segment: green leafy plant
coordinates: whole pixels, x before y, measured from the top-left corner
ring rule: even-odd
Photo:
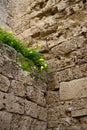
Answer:
[[[37,68],[39,70],[47,70],[47,63],[45,63],[43,57],[41,53],[37,52],[35,48],[29,48],[25,46],[23,42],[14,36],[13,37],[12,31],[7,32],[7,31],[4,30],[4,26],[3,28],[0,28],[0,42],[1,40],[3,44],[6,44],[14,48],[17,52],[21,54],[22,55],[19,55],[17,59],[19,59],[21,66],[24,70],[30,71],[30,67],[32,66],[36,69]]]

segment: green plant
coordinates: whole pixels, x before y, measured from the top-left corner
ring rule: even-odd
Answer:
[[[35,48],[29,48],[25,46],[23,42],[14,36],[13,37],[12,31],[7,32],[7,31],[4,30],[4,26],[3,28],[0,28],[0,41],[4,42],[3,43],[8,45],[14,48],[17,52],[21,54],[21,56],[19,56],[20,61],[21,65],[24,70],[30,71],[30,68],[31,66],[36,67],[40,70],[47,70],[47,65],[44,61],[43,57],[41,53],[37,52]]]

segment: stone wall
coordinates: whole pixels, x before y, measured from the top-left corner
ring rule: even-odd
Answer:
[[[31,78],[30,74],[27,72],[22,70],[16,63],[16,51],[10,47],[7,46],[1,43],[0,44],[0,130],[46,130],[47,128],[47,117],[46,100],[45,96],[46,90],[46,84],[41,81],[37,80]]]
[[[11,27],[10,24],[8,24],[9,19],[11,19],[12,18],[12,14],[11,13],[12,11],[10,11],[10,8],[12,8],[12,2],[9,3],[9,1],[8,0],[0,0],[0,26],[5,26],[6,30],[11,30]],[[10,4],[10,8],[8,6]],[[10,3],[11,3],[11,4]]]
[[[51,33],[51,35],[48,35],[48,39],[47,44],[49,49],[53,55],[53,59],[52,57],[48,60],[49,66],[49,73],[48,78],[49,82],[47,95],[48,111],[48,126],[49,130],[86,130],[87,128],[87,5],[86,1],[72,1],[66,0],[68,1],[62,1],[58,2],[58,6],[56,3],[57,9],[58,9],[57,14],[54,15],[52,19],[57,15],[57,21],[53,26],[57,26],[55,32]]]
[[[16,0],[10,1],[14,4],[9,3],[8,1],[8,7],[12,8],[10,10],[11,16],[7,22],[8,25],[10,25],[15,34],[24,41],[29,40],[31,44],[35,44],[40,42],[42,45],[39,51],[43,53],[46,60],[47,60],[48,64],[48,85],[47,98],[46,96],[47,102],[47,107],[48,109],[47,114],[48,120],[47,124],[48,130],[86,130],[87,128],[87,1],[85,0],[49,0]]]

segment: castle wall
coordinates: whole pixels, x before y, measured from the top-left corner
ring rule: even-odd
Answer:
[[[47,115],[46,100],[45,96],[46,90],[46,84],[41,81],[31,78],[30,73],[27,72],[22,70],[17,64],[16,61],[16,51],[10,47],[7,46],[0,43],[0,130],[46,130],[47,128]]]
[[[42,44],[41,48],[38,50],[44,54],[44,56],[48,63],[48,83],[47,100],[48,112],[47,110],[48,123],[47,121],[48,130],[86,130],[87,128],[87,1],[85,0],[50,0],[24,0],[16,1],[14,5],[15,5],[12,12],[14,18],[10,18],[8,22],[7,22],[18,37],[25,41],[29,39],[32,44],[40,43]]]

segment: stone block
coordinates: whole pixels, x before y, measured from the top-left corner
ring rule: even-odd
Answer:
[[[0,90],[6,92],[8,91],[10,84],[10,82],[8,78],[0,74]]]
[[[60,83],[60,99],[63,100],[68,100],[76,98],[87,97],[87,78],[80,78],[82,79],[78,79],[67,82],[64,82]]]
[[[36,102],[37,98],[37,92],[35,87],[33,86],[26,85],[26,98],[28,99]]]
[[[24,99],[14,96],[12,95],[14,94],[10,94],[6,96],[8,97],[7,98],[5,104],[6,102],[6,107],[7,111],[21,114],[24,114]]]
[[[32,117],[37,118],[37,112],[38,114],[37,108],[37,104],[33,102],[25,100],[25,111],[26,115],[28,115]]]
[[[75,110],[87,109],[87,97],[85,98],[74,99],[71,101],[67,101],[67,104],[70,104],[68,105],[71,109],[72,110],[74,111]]]
[[[24,114],[24,99],[17,97],[12,94],[8,94],[1,92],[0,93],[0,109],[5,109],[9,112],[19,113],[20,114]]]
[[[55,56],[58,56],[67,54],[77,49],[77,45],[75,40],[74,39],[70,39],[72,40],[69,40],[60,44],[55,47],[52,48],[52,52],[53,52]]]
[[[72,80],[77,79],[84,77],[87,77],[87,65],[85,62],[85,64],[73,66],[73,67],[62,70],[59,72],[57,72],[56,76],[57,74],[57,79],[59,82],[63,82]]]
[[[58,117],[58,107],[56,105],[55,107],[49,108],[48,111],[48,119],[49,123],[51,121],[57,121]]]
[[[29,36],[32,36],[32,38],[38,40],[46,41],[47,44],[42,47],[39,51],[45,53],[45,57],[48,63],[48,68],[50,76],[49,75],[48,89],[47,93],[43,86],[39,84],[39,85],[32,81],[29,75],[25,72],[20,70],[14,65],[10,61],[15,59],[15,55],[8,49],[12,49],[6,47],[2,53],[0,49],[0,73],[7,77],[11,80],[12,78],[12,89],[10,86],[9,92],[6,87],[5,90],[1,87],[0,89],[2,92],[0,92],[0,113],[5,110],[13,113],[12,117],[12,121],[10,122],[11,119],[7,113],[8,119],[4,116],[3,120],[5,120],[2,128],[0,127],[1,130],[48,130],[87,130],[87,116],[85,116],[87,113],[86,111],[87,107],[87,81],[86,83],[87,78],[82,78],[87,76],[87,43],[87,13],[86,11],[87,7],[86,0],[65,0],[67,1],[61,0],[14,0],[0,0],[0,25],[7,23],[19,37],[23,39],[29,39]],[[46,104],[47,102],[48,116],[48,122],[46,122]],[[0,118],[2,118],[2,114],[0,114]],[[77,117],[72,119],[71,115],[74,117]],[[23,98],[19,98],[20,95]],[[26,113],[26,116],[22,115]],[[5,92],[8,92],[8,94],[4,93]],[[60,95],[58,94],[60,90]],[[11,129],[9,126],[10,123]],[[29,45],[30,47],[33,45]],[[55,91],[48,91],[53,90]]]
[[[50,73],[55,72],[58,68],[60,62],[59,62],[57,58],[53,58],[53,59],[48,60],[48,69]]]
[[[30,117],[26,116],[22,116],[15,114],[14,113],[11,123],[11,129],[14,130],[27,130],[31,128],[33,119]]]
[[[12,79],[16,77],[18,72],[18,67],[14,64],[16,63],[12,63],[14,62],[8,60],[8,58],[6,61],[6,58],[3,62],[4,65],[2,66],[1,73],[7,77],[8,77]]]
[[[3,52],[2,54],[3,56],[8,58],[8,60],[16,61],[16,55],[17,53],[15,49],[10,46],[9,46],[5,44],[4,45],[2,48]],[[3,43],[2,42],[2,44],[3,44]]]
[[[59,104],[59,92],[57,91],[48,91],[47,94],[47,103],[49,107],[52,107],[60,105]]]
[[[0,130],[10,130],[10,127],[12,118],[12,114],[9,113],[4,111],[0,111]]]
[[[38,106],[38,119],[45,121],[47,121],[47,109],[43,107]]]
[[[0,110],[4,109],[5,107],[5,105],[4,96],[7,95],[2,92],[0,92]]]
[[[78,64],[82,64],[87,63],[87,49],[86,42],[85,40],[85,45],[81,48],[80,49],[73,52],[72,52],[71,56],[75,63]]]
[[[46,130],[47,128],[47,122],[40,121],[38,120],[34,120],[33,122],[30,130]]]
[[[31,85],[33,84],[33,80],[27,71],[23,71],[21,68],[19,71],[18,69],[18,74],[15,78],[15,80],[17,80],[25,84],[26,86],[26,84]]]
[[[21,81],[12,80],[11,84],[12,90],[13,88],[14,95],[24,97],[25,95],[25,86],[24,86],[22,81],[20,82]]]
[[[46,100],[44,92],[37,88],[37,97],[36,95],[37,101],[36,100],[37,104],[39,104],[41,106],[46,106]]]
[[[73,110],[71,113],[72,117],[76,117],[87,116],[87,109],[83,109],[85,108],[81,109]]]
[[[57,120],[55,121],[48,121],[48,128],[57,128],[59,124],[59,121]]]
[[[63,70],[70,67],[75,66],[75,64],[71,58],[69,58],[59,57],[59,59],[57,58],[52,59],[48,60],[48,67],[49,73],[55,72],[58,71]]]
[[[48,82],[48,90],[52,90],[59,89],[59,81],[57,77],[57,72],[53,73],[49,73],[47,76]]]
[[[72,79],[72,75],[71,70],[73,68],[69,68],[67,69],[62,70],[59,72],[57,72],[57,79],[59,82],[70,81]]]
[[[58,45],[59,43],[59,41],[55,40],[49,40],[51,41],[47,41],[47,44],[50,49],[53,48],[53,47]]]

